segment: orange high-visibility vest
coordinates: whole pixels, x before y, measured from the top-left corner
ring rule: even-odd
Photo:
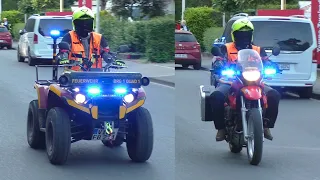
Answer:
[[[238,50],[236,48],[235,43],[231,42],[233,43],[226,43],[225,45],[227,49],[228,59],[228,60],[233,62],[238,59]],[[252,45],[252,49],[256,51],[260,54],[260,47]]]
[[[94,32],[93,31],[90,35],[90,44],[89,57],[93,64],[91,68],[102,68],[102,59],[100,55],[100,47],[102,35]],[[84,48],[75,31],[70,31],[69,33],[71,37],[71,51],[69,54],[69,60],[73,60],[82,62],[82,58],[85,58],[85,52]],[[81,69],[79,66],[75,66],[71,68],[71,70],[78,71],[82,70]]]

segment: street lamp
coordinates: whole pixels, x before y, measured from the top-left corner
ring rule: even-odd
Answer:
[[[285,10],[286,8],[286,0],[281,0],[281,10]]]
[[[185,0],[182,0],[182,13],[181,20],[184,20],[184,14],[185,10],[186,2]]]

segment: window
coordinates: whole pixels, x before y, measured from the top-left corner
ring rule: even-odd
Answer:
[[[255,29],[254,31],[253,42],[255,45],[263,47],[268,50],[270,50],[276,45],[280,46],[280,49],[286,51],[304,51],[308,49],[313,43],[312,29],[309,23],[296,22],[276,21],[252,21]],[[226,37],[226,42],[232,42],[231,35],[231,27],[234,21],[229,21],[224,32],[224,36]]]
[[[5,27],[0,27],[0,32],[8,32],[7,28]]]
[[[193,36],[195,35],[183,33],[176,33],[175,36],[175,42],[197,42],[196,38]]]
[[[27,23],[25,27],[25,30],[28,32],[34,32],[35,20],[36,19],[28,19]]]
[[[62,36],[63,36],[67,33],[73,29],[72,24],[72,20],[70,19],[41,19],[39,25],[39,30],[38,28],[39,33],[43,36],[50,36],[50,31],[53,30],[58,30],[62,32],[61,35]]]

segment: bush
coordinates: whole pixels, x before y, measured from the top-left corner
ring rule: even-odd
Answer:
[[[212,43],[213,43],[215,39],[220,38],[224,30],[224,28],[222,27],[212,27],[210,28],[209,28],[205,31],[203,37],[204,35],[204,45],[207,52],[211,52],[210,51],[212,47]]]
[[[197,7],[195,8],[187,8],[185,12],[185,19],[190,30],[195,36],[200,44],[201,44],[201,47],[204,48],[203,41],[203,36],[205,29],[212,27],[215,25],[215,22],[213,18],[215,13],[216,13],[212,8],[206,7]]]
[[[20,36],[19,31],[20,30],[24,29],[25,24],[23,23],[16,23],[12,28],[12,34],[14,38],[14,40],[19,40]]]
[[[129,45],[132,52],[146,53],[148,59],[153,62],[165,62],[173,60],[174,50],[174,39],[173,34],[175,26],[174,17],[172,16],[168,16],[152,19],[147,21],[135,22],[119,21],[112,16],[109,15],[101,17],[101,33],[105,36],[109,43],[111,50],[116,51],[120,45]]]
[[[158,62],[158,63],[170,61],[174,59],[174,46],[175,42],[173,34],[175,27],[175,22],[174,18],[168,17],[164,17],[162,18],[157,18],[149,21],[147,25],[146,48],[146,55],[148,59],[152,62]]]
[[[3,18],[7,18],[9,22],[12,26],[17,23],[23,23],[24,21],[24,14],[18,11],[14,10],[10,11],[4,11],[1,13],[1,17]]]

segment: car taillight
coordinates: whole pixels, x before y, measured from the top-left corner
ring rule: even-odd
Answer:
[[[312,63],[318,63],[317,55],[318,51],[317,53],[317,49],[316,47],[313,51],[312,59]]]
[[[199,49],[200,48],[200,44],[198,43],[194,45],[193,48],[195,49]]]
[[[33,40],[34,44],[37,44],[38,42],[38,35],[36,34],[34,34]]]

